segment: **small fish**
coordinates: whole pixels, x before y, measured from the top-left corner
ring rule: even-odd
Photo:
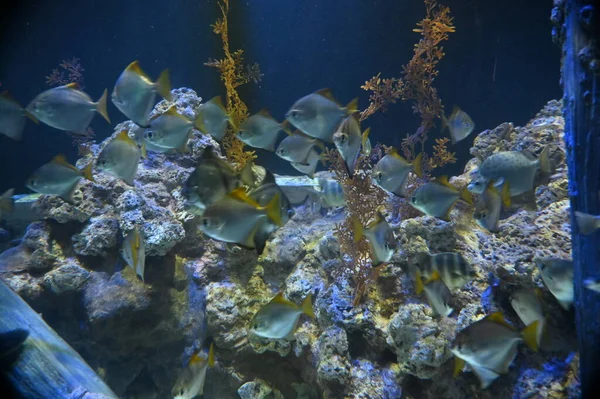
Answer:
[[[384,156],[375,166],[372,171],[372,175],[375,182],[379,187],[400,197],[404,197],[407,179],[409,172],[415,173],[418,177],[422,177],[422,152],[410,163],[397,153],[396,149],[392,149],[392,151]]]
[[[202,211],[208,206],[214,203],[243,184],[250,185],[251,181],[248,177],[248,171],[251,166],[250,162],[246,164],[246,169],[238,174],[227,162],[216,155],[212,147],[206,147],[199,160],[196,168],[184,183],[183,194],[188,204]]]
[[[26,120],[26,116],[36,123],[39,123],[36,118],[25,109],[6,91],[5,91],[0,94],[0,132],[14,140],[21,140]]]
[[[294,133],[289,135],[282,140],[277,148],[276,153],[279,157],[290,162],[303,163],[308,163],[307,160],[309,157],[314,146],[319,146],[320,148],[324,148],[323,144],[316,139],[307,136],[296,130]]]
[[[600,216],[597,216],[577,211],[575,211],[575,215],[577,224],[579,229],[579,232],[584,235],[588,235],[593,233],[600,228]]]
[[[328,179],[320,178],[318,182],[320,189],[320,199],[322,203],[326,208],[337,207],[345,206],[346,204],[343,189],[341,185],[337,180],[333,179]]]
[[[68,163],[63,154],[55,156],[49,163],[42,166],[33,173],[26,181],[26,187],[37,193],[59,196],[68,202],[73,203],[73,193],[81,178],[85,178],[93,182],[92,169],[93,162],[91,162],[82,170]]]
[[[172,101],[171,90],[171,86],[168,69],[165,69],[160,75],[156,82],[152,82],[148,75],[143,71],[136,60],[129,65],[120,75],[115,84],[111,97],[112,101],[121,112],[139,126],[148,127],[150,113],[155,105],[156,93],[159,93],[162,97],[168,101]]]
[[[537,346],[540,347],[545,325],[545,318],[542,309],[542,304],[540,300],[540,294],[538,290],[525,289],[521,289],[510,294],[510,302],[513,308],[521,320],[526,326],[531,324],[536,321],[538,321],[537,327],[536,338]]]
[[[421,294],[424,290],[429,303],[435,314],[445,317],[449,316],[454,310],[450,305],[451,299],[451,293],[449,289],[442,280],[439,272],[434,271],[429,279],[424,284],[420,273],[417,269],[416,278],[416,293]]]
[[[451,185],[448,181],[446,176],[442,176],[434,182],[429,182],[417,188],[410,199],[410,205],[427,215],[437,217],[446,221],[450,221],[450,213],[457,200],[461,199],[470,205],[473,205],[473,199],[466,187],[460,190]]]
[[[347,171],[349,176],[353,176],[355,165],[359,155],[367,140],[370,132],[370,128],[368,128],[361,134],[359,122],[353,114],[344,119],[333,136],[333,141],[341,156],[345,163]]]
[[[145,147],[139,148],[135,141],[129,137],[127,130],[122,130],[118,135],[103,148],[98,157],[96,163],[98,169],[121,179],[127,184],[132,185],[135,177],[140,159],[143,155],[145,158]]]
[[[599,292],[600,294],[600,279],[596,278],[589,278],[584,280],[584,286],[589,289],[595,292]]]
[[[551,171],[551,167],[549,159],[548,145],[542,151],[538,159],[533,159],[532,155],[526,152],[513,151],[499,152],[493,154],[486,159],[480,166],[477,172],[477,177],[469,183],[468,188],[473,193],[480,194],[484,192],[488,185],[490,180],[494,180],[494,186],[499,187],[506,182],[509,182],[511,196],[515,196],[533,189],[535,176],[538,170],[544,175],[548,175]]]
[[[517,346],[523,340],[532,350],[537,351],[536,331],[538,322],[534,322],[528,326],[521,332],[516,331],[511,325],[507,323],[500,312],[496,312],[470,325],[458,333],[450,349],[455,356],[455,363],[454,376],[457,377],[466,362],[480,380],[481,389],[485,389],[502,374],[508,373],[509,368],[517,354]]]
[[[216,141],[221,141],[225,135],[228,121],[236,132],[238,129],[232,115],[228,114],[223,104],[220,96],[216,96],[209,101],[203,104],[202,105],[197,116],[198,121],[198,128],[202,133],[211,135]]]
[[[574,301],[574,274],[572,261],[558,258],[546,258],[542,259],[535,259],[540,272],[543,282],[565,310],[568,310]]]
[[[31,101],[27,107],[27,112],[34,116],[38,120],[54,128],[74,133],[84,135],[93,118],[96,111],[99,113],[110,123],[106,107],[107,90],[95,104],[87,93],[79,90],[76,83],[71,83],[66,85],[50,89],[39,94]]]
[[[186,368],[181,371],[172,390],[173,399],[192,399],[203,394],[203,390],[204,386],[208,367],[214,367],[215,361],[214,346],[211,342],[211,344],[207,355],[199,351],[193,354],[190,359]]]
[[[469,136],[473,131],[475,126],[473,121],[470,116],[459,108],[455,106],[450,116],[451,117],[446,118],[445,115],[442,115],[443,123],[443,127],[442,131],[447,127],[449,130],[453,145]]]
[[[338,102],[334,99],[329,89],[322,89],[297,100],[286,114],[286,119],[295,127],[304,133],[312,137],[331,143],[336,128],[344,117],[357,112],[357,99],[354,100],[345,107],[341,107]]]
[[[14,193],[14,189],[12,188],[7,190],[1,195],[0,196],[0,220],[2,219],[2,215],[7,212],[9,213],[14,211],[14,201],[13,197]]]
[[[460,254],[452,252],[447,252],[432,255],[425,253],[418,254],[416,261],[416,265],[424,278],[429,279],[433,276],[433,273],[437,271],[446,285],[452,290],[462,287],[474,278],[476,274],[471,264]]]
[[[265,149],[269,151],[275,151],[275,144],[278,138],[280,131],[285,129],[285,125],[279,123],[271,116],[267,110],[261,110],[258,114],[252,115],[246,119],[240,124],[237,136],[244,143],[252,147]]]
[[[478,198],[476,202],[473,217],[479,226],[491,232],[498,231],[498,226],[502,204],[507,208],[510,208],[511,200],[508,181],[502,187],[502,192],[500,193],[496,188],[493,181],[490,181],[486,190]]]
[[[294,340],[294,332],[298,321],[301,314],[305,314],[312,318],[315,317],[312,307],[312,294],[307,296],[300,306],[284,298],[282,293],[278,293],[270,302],[264,306],[256,313],[251,322],[251,332],[256,335],[264,338]]]
[[[202,216],[199,229],[208,236],[216,240],[233,243],[249,249],[255,249],[259,252],[264,246],[264,242],[257,242],[264,237],[256,234],[262,226],[266,218],[281,228],[283,224],[280,212],[280,198],[277,192],[266,206],[261,206],[246,194],[244,188],[240,187],[206,208]]]
[[[144,134],[144,140],[160,151],[163,149],[167,150],[175,149],[183,153],[187,152],[187,143],[193,128],[195,127],[199,129],[200,124],[198,119],[195,121],[177,112],[176,105],[172,105],[168,110],[161,114],[156,115],[149,120],[150,127]]]
[[[126,262],[140,278],[144,283],[145,263],[145,246],[144,237],[137,226],[129,232],[123,241],[121,251],[121,255]]]
[[[352,219],[354,234],[354,242],[356,243],[360,241],[363,236],[367,238],[371,249],[373,266],[376,266],[382,263],[389,262],[393,255],[397,247],[396,240],[392,230],[381,213],[377,212],[376,218],[365,227],[363,227],[359,220],[354,217]]]
[[[293,162],[290,163],[295,169],[304,174],[312,178],[313,178],[315,172],[317,167],[318,163],[322,158],[316,150],[312,149],[311,150],[305,163]]]

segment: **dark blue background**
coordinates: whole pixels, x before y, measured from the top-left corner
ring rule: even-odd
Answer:
[[[208,59],[221,57],[220,41],[209,26],[219,14],[215,0],[119,1],[66,0],[53,2],[45,0],[25,0],[0,9],[0,90],[8,90],[24,105],[45,88],[45,77],[64,59],[79,57],[85,70],[86,91],[96,100],[105,88],[111,90],[118,75],[132,61],[138,58],[143,69],[154,79],[166,67],[170,68],[173,87],[189,86],[205,99],[224,93],[216,70],[202,65]],[[230,22],[232,50],[243,46],[248,62],[260,64],[264,77],[260,85],[251,84],[241,88],[242,97],[254,113],[265,106],[279,120],[297,98],[320,88],[329,87],[340,102],[345,103],[359,95],[361,109],[368,104],[368,94],[359,88],[366,80],[381,71],[382,77],[399,76],[401,68],[412,56],[412,48],[421,36],[411,31],[424,15],[424,6],[421,0],[322,1],[318,0],[232,0]],[[550,42],[550,0],[522,1],[445,0],[455,18],[456,31],[444,46],[446,56],[439,65],[440,73],[435,84],[448,110],[455,104],[469,113],[476,123],[476,133],[505,121],[525,124],[548,100],[560,97],[559,76],[560,50]],[[65,152],[74,163],[77,151],[65,133],[43,125],[27,123],[24,140],[19,143],[0,135],[0,192],[11,186],[23,191],[22,183],[30,173],[58,153]],[[408,103],[393,105],[387,113],[372,116],[365,126],[372,126],[372,141],[399,146],[402,138],[415,130],[419,122]],[[110,103],[111,127],[98,115],[92,123],[99,139],[107,137],[115,124],[126,118]],[[259,152],[258,162],[278,173],[297,173],[288,164],[269,153]],[[458,174],[467,158],[473,136],[451,148],[459,154],[459,163],[443,172]],[[429,136],[438,137],[441,133],[436,128]],[[495,63],[496,69],[495,82],[491,79]]]

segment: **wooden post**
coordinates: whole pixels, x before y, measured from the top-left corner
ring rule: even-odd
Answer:
[[[80,355],[52,330],[36,312],[0,279],[0,333],[20,329],[28,331],[29,335],[14,358],[9,365],[3,365],[2,371],[17,397],[24,399],[52,398],[59,399],[63,398],[76,399],[119,399],[112,391],[87,364]],[[0,391],[0,397],[7,397]],[[55,310],[60,313],[60,308]]]
[[[579,233],[573,211],[580,211],[596,215],[600,214],[600,78],[600,42],[600,7],[597,0],[565,0],[563,9],[554,9],[553,18],[557,20],[557,13],[563,12],[564,22],[561,28],[563,37],[563,61],[562,76],[564,89],[565,138],[569,172],[569,188],[571,201],[572,247],[574,266],[574,275],[576,318],[580,358],[580,371],[582,398],[598,397],[600,382],[600,294],[584,288],[583,281],[587,278],[600,276],[600,231],[586,237]]]

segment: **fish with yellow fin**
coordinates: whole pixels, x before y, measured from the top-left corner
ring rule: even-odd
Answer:
[[[307,158],[305,162],[291,162],[290,165],[300,172],[312,178],[313,178],[318,165],[319,161],[323,159],[321,155],[314,149],[311,149]]]
[[[54,128],[82,135],[86,134],[86,130],[90,124],[96,112],[100,114],[110,123],[106,107],[107,93],[106,89],[98,102],[93,102],[89,95],[79,89],[76,83],[69,84],[52,88],[41,93],[32,100],[27,107],[27,112],[32,115],[38,120]]]
[[[209,367],[214,367],[215,362],[214,345],[215,344],[211,343],[208,353],[203,353],[203,351],[196,351],[191,357],[187,365],[180,373],[172,390],[173,399],[192,399],[203,394],[203,390],[206,378],[206,372]]]
[[[267,304],[262,307],[255,315],[252,320],[250,331],[254,334],[264,338],[293,340],[296,327],[301,314],[305,314],[312,318],[315,317],[312,306],[312,295],[310,294],[306,297],[300,306],[284,298],[282,293],[280,292]]]
[[[568,260],[557,258],[537,258],[535,261],[539,269],[543,282],[565,310],[568,310],[574,302],[574,270],[572,260]]]
[[[422,167],[422,153],[415,158],[412,163],[408,161],[398,154],[396,150],[392,149],[389,153],[384,156],[374,167],[372,173],[372,177],[376,184],[383,189],[396,195],[401,197],[405,197],[405,192],[408,173],[413,172],[419,177],[423,176]]]
[[[167,152],[173,149],[183,153],[188,152],[187,143],[193,128],[200,130],[200,118],[193,120],[178,112],[175,105],[174,105],[161,114],[154,115],[149,122],[149,127],[144,133],[144,139],[151,149],[158,152]]]
[[[446,116],[442,114],[443,126],[442,132],[445,128],[449,129],[452,142],[453,145],[464,139],[470,135],[474,129],[475,125],[473,121],[469,115],[456,106],[454,106],[453,110],[450,116],[446,118]]]
[[[305,134],[323,141],[331,143],[336,128],[344,117],[357,112],[357,98],[350,102],[346,107],[342,107],[335,99],[329,89],[323,89],[305,96],[296,101],[286,114],[286,119],[295,127]]]
[[[371,249],[373,266],[390,261],[397,247],[396,240],[392,230],[382,214],[378,211],[374,220],[370,222],[367,226],[363,226],[356,217],[352,217],[352,221],[354,233],[354,242],[356,243],[364,237],[368,239],[369,245]]]
[[[262,109],[259,113],[252,115],[246,119],[240,124],[237,136],[240,140],[251,147],[264,149],[270,151],[275,151],[275,144],[279,136],[279,132],[286,129],[287,122],[280,124],[274,119],[266,109]]]
[[[129,267],[131,267],[136,274],[144,283],[145,263],[145,245],[143,233],[142,234],[136,225],[127,235],[123,241],[121,251],[121,255]]]
[[[475,207],[473,217],[479,226],[491,232],[498,231],[498,226],[502,204],[505,208],[509,208],[511,204],[511,198],[510,194],[509,183],[507,182],[502,186],[502,190],[500,193],[492,181],[490,181],[486,190],[478,198],[475,203]]]
[[[357,118],[352,114],[344,119],[333,136],[333,141],[341,156],[344,161],[348,175],[352,177],[354,173],[354,169],[362,148],[365,148],[370,131],[370,127],[361,133],[359,122]]]
[[[201,106],[197,118],[198,122],[197,123],[198,129],[203,133],[212,136],[216,141],[221,141],[225,135],[228,123],[230,124],[235,131],[239,130],[232,115],[227,113],[220,96],[216,96]]]
[[[0,196],[0,220],[2,219],[2,215],[5,213],[9,213],[14,211],[14,201],[13,197],[14,193],[14,189],[12,188],[7,190],[1,195]]]
[[[84,178],[94,182],[92,174],[92,166],[93,162],[91,162],[82,170],[68,163],[63,154],[55,156],[49,163],[42,166],[33,173],[26,181],[26,187],[37,193],[59,196],[68,202],[73,203],[73,194],[80,180]]]
[[[417,188],[414,192],[410,199],[410,205],[416,209],[430,216],[434,216],[446,221],[450,220],[450,213],[456,202],[460,199],[464,201],[469,205],[473,205],[473,199],[466,187],[460,190],[449,183],[446,176],[442,176],[434,182],[429,182]]]
[[[543,335],[545,331],[546,320],[542,308],[541,298],[541,293],[539,289],[527,289],[523,288],[512,293],[509,298],[511,305],[521,320],[526,326],[538,320],[536,339],[538,347],[541,346]]]
[[[455,356],[455,363],[454,376],[457,377],[466,362],[479,379],[481,384],[481,389],[485,389],[502,374],[507,374],[510,366],[517,354],[518,344],[523,341],[534,351],[538,350],[536,337],[538,321],[533,322],[520,332],[508,323],[500,312],[496,312],[470,325],[458,333],[450,349]]]
[[[416,285],[415,290],[418,295],[424,292],[431,307],[435,314],[445,317],[449,316],[454,310],[450,304],[452,297],[450,290],[443,281],[438,271],[434,271],[430,277],[426,282],[423,282],[421,274],[419,270],[416,270]]]
[[[25,109],[10,95],[8,91],[5,91],[0,94],[0,132],[14,140],[20,140],[22,136],[26,121],[26,117],[30,118],[34,122],[39,124],[38,120]]]
[[[343,188],[341,184],[335,179],[331,179],[319,178],[318,180],[319,190],[319,196],[321,204],[326,208],[346,206]]]
[[[447,252],[435,254],[421,253],[417,254],[415,262],[423,278],[429,279],[433,276],[435,272],[439,273],[441,278],[451,291],[462,287],[474,278],[476,274],[472,266],[461,254],[454,252]]]
[[[324,147],[322,143],[316,139],[305,135],[299,131],[295,131],[283,139],[279,144],[276,151],[276,155],[285,160],[292,162],[305,164],[310,162],[307,161],[310,157],[315,146],[319,146],[322,150]]]
[[[155,105],[156,95],[158,93],[168,101],[172,101],[171,90],[171,86],[168,69],[165,69],[160,75],[156,82],[152,82],[150,78],[141,68],[137,60],[127,66],[118,78],[115,84],[111,97],[113,103],[121,112],[139,126],[148,127],[150,113]]]
[[[146,157],[144,144],[140,149],[135,141],[129,137],[127,130],[123,130],[103,148],[96,161],[97,168],[114,176],[121,179],[129,185],[133,185],[139,162],[142,156]]]

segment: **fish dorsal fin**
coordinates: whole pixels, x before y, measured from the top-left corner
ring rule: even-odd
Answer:
[[[214,367],[215,361],[215,354],[214,343],[211,342],[208,355],[208,366],[210,367]]]
[[[435,281],[441,280],[441,276],[438,270],[434,270],[432,274],[431,274],[429,278],[425,283],[425,285],[427,285]]]
[[[181,116],[177,111],[176,105],[173,105],[167,109],[164,113],[165,114],[175,116]]]
[[[260,208],[260,205],[255,201],[249,197],[248,197],[244,188],[243,187],[239,187],[229,193],[228,196],[234,199],[244,202],[253,206],[256,208]]]
[[[124,129],[115,137],[115,140],[124,142],[128,144],[136,145],[136,147],[137,147],[136,143],[132,140],[128,134],[128,130]]]
[[[79,171],[79,169],[69,163],[64,155],[65,154],[59,154],[54,157],[51,162],[52,163],[63,166],[75,171]]]
[[[507,322],[501,312],[495,312],[486,317],[488,318],[487,319],[494,322],[505,326],[514,331],[514,327]]]
[[[225,108],[223,104],[221,96],[215,96],[209,101],[212,102],[219,107],[224,110],[225,110]]]
[[[415,279],[415,291],[417,295],[421,294],[423,292],[424,288],[424,287],[420,271],[419,269],[416,270]]]
[[[21,107],[20,105],[8,91],[3,91],[0,95],[0,97],[4,98],[4,99],[17,105],[20,107]]]
[[[369,127],[362,133],[361,138],[361,144],[362,148],[364,148],[368,139],[370,132],[371,128]]]
[[[68,84],[67,84],[61,87],[65,88],[77,90],[79,90],[79,86],[76,82],[72,82]]]
[[[525,156],[527,158],[532,161],[535,161],[536,159],[536,158],[530,151],[526,150],[520,150],[521,154]]]
[[[257,114],[270,119],[274,119],[271,115],[267,108],[262,108]]]
[[[465,361],[461,358],[455,355],[455,363],[453,373],[453,377],[456,379],[464,367],[465,363]]]
[[[449,183],[448,178],[446,175],[444,175],[437,178],[436,177],[436,182],[442,185],[452,189],[456,190],[456,187]]]
[[[337,103],[337,101],[334,97],[330,89],[328,88],[324,88],[315,92],[315,93],[320,95],[336,103]]]
[[[200,355],[200,351],[196,351],[191,357],[189,361],[189,364],[192,365],[203,363],[206,359],[201,356]]]
[[[405,158],[403,157],[397,152],[396,148],[392,148],[389,152],[388,155],[389,155],[397,159],[401,160],[405,162],[407,162]]]
[[[456,105],[454,105],[452,111],[451,115],[449,119],[450,119],[459,112],[461,111],[459,107]]]
[[[149,79],[147,75],[141,68],[138,60],[136,60],[127,66],[126,71],[134,73]]]
[[[367,225],[367,229],[370,229],[377,225],[383,221],[385,221],[385,218],[383,214],[378,210],[376,213],[375,218]]]
[[[279,292],[269,303],[278,304],[290,306],[296,306],[294,303],[288,300],[283,296],[283,292]]]

